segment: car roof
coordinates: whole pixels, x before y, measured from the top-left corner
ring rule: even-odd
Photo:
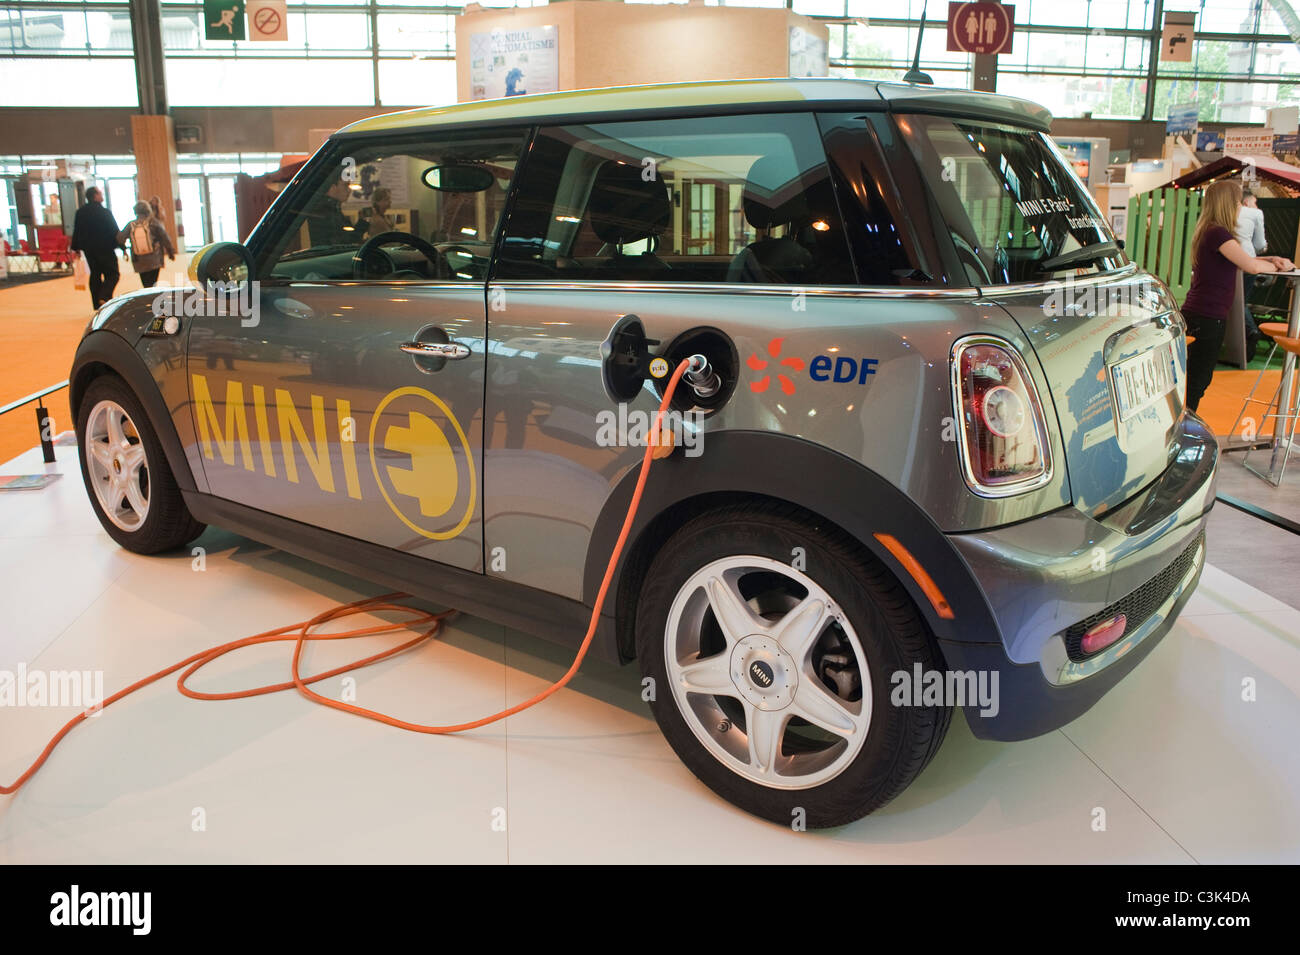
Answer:
[[[1040,105],[1016,98],[966,90],[848,78],[808,78],[804,79],[766,79],[631,86],[537,94],[414,109],[370,117],[347,126],[335,135],[344,137],[382,132],[411,132],[442,127],[596,121],[632,118],[649,113],[683,116],[738,112],[790,111],[815,108],[827,110],[860,109],[949,114],[1012,123],[1047,131],[1052,115]]]

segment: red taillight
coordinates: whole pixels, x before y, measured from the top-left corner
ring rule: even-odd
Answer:
[[[1042,407],[1022,358],[1009,343],[978,337],[960,340],[954,348],[953,365],[954,401],[961,430],[959,437],[966,480],[976,492],[994,497],[1016,493],[1046,484],[1050,477],[1050,456]]]

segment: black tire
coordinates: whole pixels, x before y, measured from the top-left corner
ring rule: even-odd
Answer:
[[[181,547],[198,537],[207,528],[190,514],[168,464],[163,448],[140,401],[122,379],[109,373],[94,379],[86,389],[77,412],[78,451],[84,483],[93,509],[105,531],[122,547],[139,554],[153,554]],[[86,451],[87,429],[91,412],[100,401],[114,401],[127,413],[144,448],[148,482],[148,509],[144,520],[136,530],[128,531],[116,525],[105,512],[94,489]]]
[[[686,523],[661,548],[651,564],[637,605],[635,631],[641,675],[654,679],[651,708],[663,734],[686,766],[719,796],[754,815],[788,826],[803,822],[809,829],[845,825],[889,803],[920,774],[941,745],[952,717],[950,706],[890,706],[891,675],[920,663],[925,672],[944,669],[937,644],[911,600],[888,570],[853,539],[796,507],[774,504],[742,504],[710,512]],[[868,731],[856,756],[835,776],[810,788],[788,789],[766,786],[730,768],[698,739],[675,699],[665,660],[669,612],[680,590],[698,570],[720,559],[743,555],[765,557],[789,566],[796,548],[804,548],[804,573],[826,592],[855,630],[871,676],[872,702]]]

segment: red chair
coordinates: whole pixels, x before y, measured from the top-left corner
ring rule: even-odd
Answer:
[[[63,230],[63,226],[54,225],[36,226],[37,242],[37,254],[40,262],[53,264],[58,267],[68,267],[76,259],[77,254],[70,249],[70,239]]]

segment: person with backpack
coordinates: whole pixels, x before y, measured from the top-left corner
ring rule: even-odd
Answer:
[[[174,262],[176,254],[175,248],[163,225],[154,215],[150,203],[138,200],[133,209],[136,216],[119,235],[119,241],[130,241],[132,264],[139,275],[144,288],[152,288],[155,284],[162,266],[164,253]]]

